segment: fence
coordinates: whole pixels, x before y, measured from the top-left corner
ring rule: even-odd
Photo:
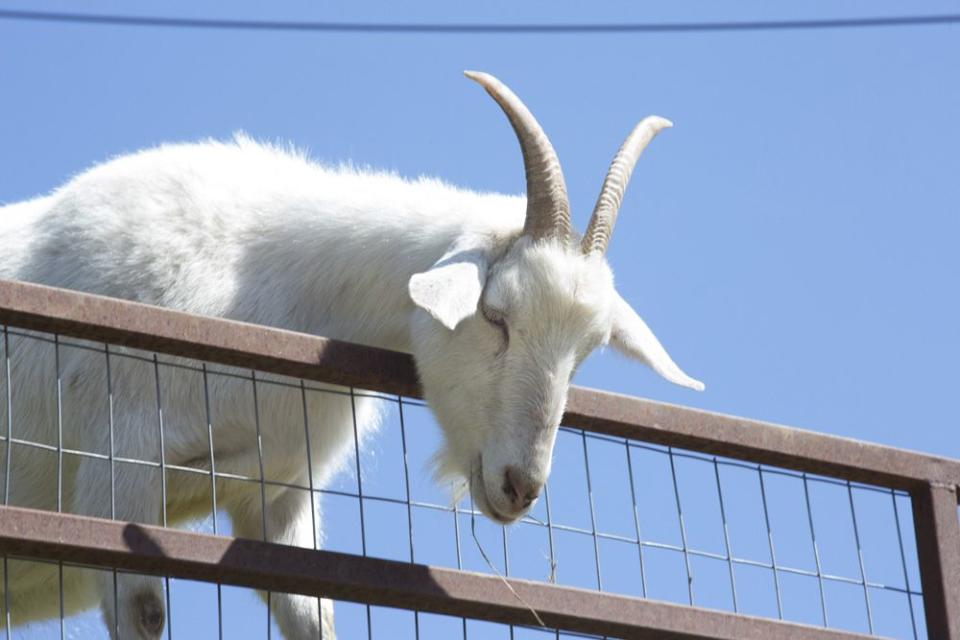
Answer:
[[[960,462],[747,420],[573,387],[557,445],[555,469],[544,498],[528,518],[506,530],[476,517],[470,504],[450,505],[411,473],[411,459],[425,458],[428,412],[421,402],[412,362],[406,355],[314,337],[22,283],[0,282],[0,321],[3,325],[5,506],[0,508],[0,551],[4,557],[5,632],[19,622],[7,583],[15,563],[48,562],[61,584],[60,600],[49,604],[64,637],[63,576],[83,571],[133,572],[167,577],[168,637],[178,636],[178,589],[189,579],[216,585],[207,602],[218,613],[209,633],[241,638],[229,613],[233,586],[332,598],[364,606],[338,605],[340,637],[372,636],[389,624],[389,637],[537,637],[537,615],[556,638],[577,634],[637,638],[853,638],[865,634],[960,639],[960,531],[957,514]],[[163,459],[163,415],[177,410],[163,405],[163,387],[172,378],[191,377],[206,401],[211,444],[217,419],[209,411],[212,382],[248,385],[259,428],[270,429],[268,411],[259,411],[273,393],[300,395],[304,408],[317,397],[337,396],[352,407],[358,398],[379,404],[386,415],[383,438],[393,439],[378,459],[355,442],[353,470],[325,487],[314,487],[307,472],[297,481],[242,475],[210,458],[208,466],[170,465]],[[125,465],[156,474],[162,487],[174,474],[205,481],[210,517],[201,527],[219,535],[229,531],[216,502],[218,483],[246,483],[262,492],[274,486],[304,493],[313,506],[324,499],[325,551],[116,520],[115,468]],[[56,373],[54,392],[61,422],[76,401],[60,384],[60,357],[95,357],[107,368],[104,410],[110,440],[96,451],[65,449],[62,439],[39,443],[19,435],[10,390],[17,380],[12,353],[29,343]],[[10,506],[11,459],[27,454],[52,456],[59,479],[72,458],[100,459],[107,477],[102,518],[59,513],[63,480],[47,511]],[[158,421],[158,455],[150,460],[128,458],[115,449],[112,404],[120,395],[125,366],[148,372]],[[490,572],[487,561],[509,576],[512,591]],[[267,610],[264,634],[272,633]]]

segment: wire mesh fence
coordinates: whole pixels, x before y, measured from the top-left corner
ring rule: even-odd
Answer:
[[[927,638],[910,496],[902,491],[563,427],[558,434],[551,480],[531,513],[511,527],[497,526],[430,478],[430,460],[441,434],[422,401],[12,328],[3,328],[0,375],[4,398],[0,424],[4,504],[167,526],[513,577],[896,638]],[[108,625],[97,609],[97,586],[121,613],[125,584],[138,585],[127,573],[39,561],[4,555],[4,626],[7,637],[109,637]],[[277,593],[260,599],[252,589],[166,578],[161,589],[167,638],[281,638],[293,598]],[[582,636],[538,629],[533,611],[527,627],[344,602],[334,604],[337,635],[342,638],[553,638]],[[344,469],[333,470],[319,445],[330,417],[347,416],[353,434]],[[204,437],[207,456],[182,459],[187,433]],[[357,413],[381,415],[376,436],[357,430]],[[319,635],[317,606],[309,610]]]

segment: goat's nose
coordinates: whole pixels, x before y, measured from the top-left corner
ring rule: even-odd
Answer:
[[[135,605],[138,609],[140,626],[145,633],[145,637],[159,637],[164,627],[164,609],[163,604],[159,597],[154,592],[143,592],[135,596]]]
[[[539,495],[542,484],[534,479],[530,474],[514,466],[508,466],[505,471],[502,489],[515,511],[526,510]]]

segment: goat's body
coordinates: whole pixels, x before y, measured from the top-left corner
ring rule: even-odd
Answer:
[[[429,268],[462,233],[478,233],[506,239],[521,232],[524,199],[466,192],[432,181],[407,182],[390,175],[321,168],[298,156],[241,139],[234,144],[211,143],[163,147],[114,160],[84,173],[50,196],[0,208],[0,277],[37,283],[408,351],[412,305],[405,289],[411,275]],[[163,405],[165,462],[210,472],[210,423],[213,429],[213,454],[218,471],[260,478],[257,430],[263,433],[262,462],[266,479],[307,486],[305,440],[309,436],[314,486],[321,487],[352,445],[354,416],[360,439],[377,424],[374,405],[341,393],[307,393],[306,417],[300,388],[258,383],[255,412],[252,380],[246,379],[161,366],[158,379],[152,362],[123,357],[119,349],[109,358],[102,352],[59,346],[62,421],[58,420],[57,376],[53,344],[11,334],[13,437],[74,450],[156,463],[160,461],[157,388]],[[14,445],[9,500],[11,504],[151,523],[162,522],[159,468],[66,454],[60,465],[54,452],[25,445]],[[267,538],[307,546],[312,545],[311,502],[307,493],[267,486]],[[9,577],[17,622],[44,617],[59,587],[55,568],[16,562]],[[212,506],[209,474],[167,471],[166,515],[169,523],[205,513]],[[257,483],[220,480],[216,486],[217,505],[230,513],[236,535],[261,537],[261,494]],[[306,619],[317,614],[315,601],[292,597],[274,606],[286,636],[317,635]],[[68,597],[68,610],[89,606],[90,580],[80,575]],[[102,585],[100,596],[110,624],[111,585]],[[145,578],[126,589],[157,592],[156,582]]]

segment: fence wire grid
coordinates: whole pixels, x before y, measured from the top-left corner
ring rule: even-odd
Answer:
[[[156,489],[158,524],[216,534],[273,539],[264,506],[280,491],[308,501],[313,539],[292,541],[303,546],[521,578],[897,638],[926,638],[910,497],[908,493],[562,427],[558,435],[551,479],[532,512],[510,528],[496,525],[475,511],[467,498],[452,505],[449,490],[432,482],[429,462],[441,435],[423,401],[322,384],[3,326],[0,383],[4,396],[0,430],[3,504],[61,511],[75,511],[77,491],[94,491],[99,498],[88,515],[141,521],[143,496],[126,494],[127,478],[138,476]],[[75,612],[81,605],[64,598],[64,587],[103,569],[3,556],[3,632],[7,638],[109,638],[98,608]],[[261,600],[252,589],[170,578],[163,580],[166,616],[165,638],[284,638],[271,615],[277,593]],[[334,603],[336,631],[339,638],[545,638],[594,637],[536,628],[510,625],[345,602]],[[319,407],[333,402],[352,413],[354,430],[346,465],[328,481],[315,469],[311,441],[324,427],[309,423]],[[218,426],[234,416],[217,415],[223,404],[216,395],[228,392],[231,399],[244,398],[254,431],[248,434],[258,453],[257,469],[217,453]],[[178,461],[172,426],[203,415],[209,455],[201,460]],[[18,383],[47,385],[30,391],[55,409],[44,429],[20,430],[27,420],[37,421],[36,407],[17,407]],[[27,607],[11,582],[28,566],[43,573],[44,588],[30,595],[46,602]],[[254,504],[259,527],[233,522],[222,500],[231,494]],[[356,428],[356,412],[361,403],[382,415],[379,433],[365,440]],[[278,473],[263,462],[278,445],[299,459],[296,469]],[[81,408],[97,422],[98,440],[77,443],[78,426],[72,418]],[[68,379],[66,362],[101,371],[94,381]],[[190,508],[169,512],[167,496],[174,491],[195,496]],[[117,421],[115,407],[138,405],[138,424]],[[278,443],[269,433],[299,434],[297,441]],[[171,401],[174,397],[201,405],[192,411]],[[300,408],[298,412],[272,412],[277,403]],[[28,609],[41,610],[48,619],[30,621]],[[38,476],[46,477],[44,496],[35,491]],[[113,571],[114,601],[123,578]]]

